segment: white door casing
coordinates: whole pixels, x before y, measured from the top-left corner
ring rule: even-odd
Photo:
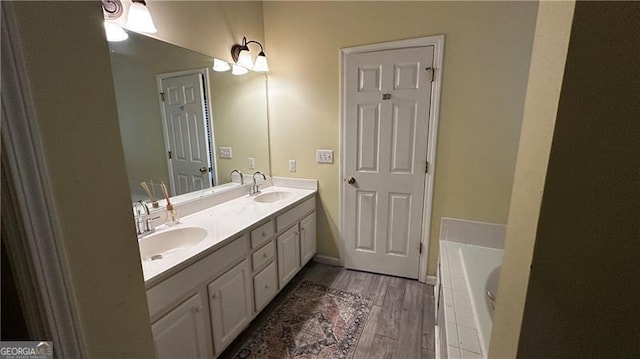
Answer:
[[[412,278],[419,278],[420,245],[422,237],[427,155],[435,46],[419,47],[349,54],[344,57],[344,75],[343,202],[343,230],[345,267]],[[348,183],[352,177],[355,183]]]
[[[209,135],[207,131],[207,114],[203,73],[193,73],[168,77],[163,76],[159,79],[161,88],[164,120],[165,142],[168,153],[170,179],[173,196],[207,188],[212,186],[211,176],[210,172],[213,171],[212,159],[210,155],[211,144]]]

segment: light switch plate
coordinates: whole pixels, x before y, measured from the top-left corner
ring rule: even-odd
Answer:
[[[219,157],[222,158],[227,159],[231,159],[232,157],[232,151],[231,147],[219,147]]]
[[[248,165],[250,170],[256,169],[255,168],[255,158],[251,157],[249,157],[248,160]]]
[[[295,172],[296,170],[296,160],[289,160],[289,171],[291,172]]]
[[[318,149],[316,152],[316,162],[319,163],[333,163],[333,150],[324,150]]]

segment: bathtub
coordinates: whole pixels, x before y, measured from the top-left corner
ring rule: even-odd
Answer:
[[[486,293],[491,292],[495,296],[497,292],[500,267],[502,262],[503,254],[503,250],[493,248],[470,245],[458,246],[458,251],[460,257],[466,285],[475,319],[479,342],[485,357],[488,350],[492,327],[493,304]]]
[[[438,358],[487,358],[492,326],[492,304],[485,293],[489,292],[496,293],[503,250],[499,249],[449,241],[441,241],[440,254],[438,290],[434,293],[438,299],[436,303],[436,314],[438,338],[443,340],[437,346]]]

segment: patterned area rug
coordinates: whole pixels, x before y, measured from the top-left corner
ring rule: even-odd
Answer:
[[[289,358],[312,359],[320,358],[327,359],[348,359],[352,357],[370,311],[372,304],[370,299],[359,295],[324,286],[308,281],[303,281],[278,306],[239,350],[233,359],[278,359]]]

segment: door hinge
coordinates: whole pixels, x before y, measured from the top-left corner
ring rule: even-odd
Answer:
[[[433,82],[435,77],[435,69],[432,67],[428,67],[424,69],[429,72],[430,78],[430,82]]]
[[[429,163],[427,160],[425,168],[425,173],[427,173],[428,175],[429,171]]]
[[[419,247],[419,254],[422,254],[423,250],[423,246],[422,242],[420,242]]]
[[[161,101],[164,102],[165,102],[165,93],[163,92],[161,92],[159,93],[161,97]]]
[[[168,155],[169,159],[172,159],[172,151],[168,151]]]

